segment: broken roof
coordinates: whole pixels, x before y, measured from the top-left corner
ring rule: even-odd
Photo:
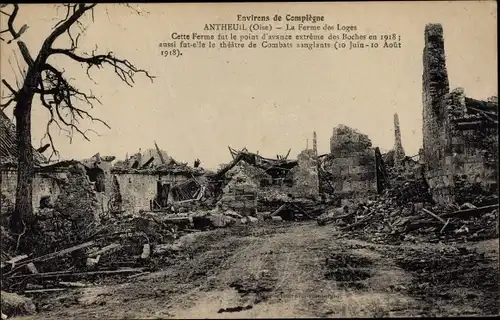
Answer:
[[[152,168],[143,168],[113,167],[111,170],[112,173],[120,173],[143,174],[152,174],[150,175],[159,174],[168,174],[191,175],[202,175],[204,172],[203,168],[194,168],[187,166],[167,166],[162,165]]]
[[[216,173],[214,175],[215,178],[219,178],[225,175],[227,172],[241,161],[244,161],[252,165],[265,170],[268,174],[275,170],[290,170],[298,164],[298,160],[288,160],[287,157],[289,153],[283,157],[278,156],[277,159],[265,158],[255,153],[248,152],[246,148],[242,149],[241,151],[237,151],[229,147],[233,160],[228,164],[222,168]]]
[[[10,165],[15,166],[17,163],[19,154],[16,133],[16,127],[4,112],[0,109],[0,165]],[[33,154],[35,165],[39,165],[42,163],[47,162],[47,160],[42,154],[32,147],[33,149]]]

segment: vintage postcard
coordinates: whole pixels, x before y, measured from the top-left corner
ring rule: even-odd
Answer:
[[[493,1],[364,2],[269,3],[153,3],[0,4],[0,52],[1,318],[41,319],[266,318],[472,316],[499,315],[497,2]]]

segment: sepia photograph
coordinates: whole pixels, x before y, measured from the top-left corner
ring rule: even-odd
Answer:
[[[365,318],[500,316],[499,265],[497,1],[350,1],[341,2],[74,3],[28,4],[0,4],[0,275],[1,319]]]

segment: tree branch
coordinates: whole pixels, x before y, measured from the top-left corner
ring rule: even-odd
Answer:
[[[10,15],[2,11],[5,14],[9,16],[7,23],[7,29],[2,31],[2,33],[7,32],[11,33],[12,39],[6,42],[9,44],[16,39],[18,39],[29,27],[25,24],[16,32],[14,25],[17,16],[19,11],[19,4],[12,4],[14,8]],[[25,43],[21,41],[18,41],[18,46],[24,59],[27,64],[31,67],[33,66],[33,60]]]
[[[50,54],[49,52],[54,42],[58,37],[64,33],[76,22],[77,22],[80,17],[82,17],[85,12],[95,7],[98,4],[96,3],[88,5],[82,3],[73,6],[73,13],[59,25],[55,28],[53,32],[47,37],[43,44],[39,55],[36,61],[44,62]]]
[[[18,91],[17,91],[4,79],[2,79],[2,84],[3,82],[5,86],[11,91],[14,96],[15,100],[16,99],[18,95]]]
[[[13,4],[14,8],[12,13],[9,16],[8,22],[7,23],[9,32],[10,32],[14,40],[17,36],[17,32],[14,29],[13,25],[15,21],[15,19],[18,13],[19,9],[19,8],[18,4]]]
[[[114,57],[112,51],[105,55],[104,54],[98,55],[93,55],[89,57],[83,57],[76,54],[71,50],[67,49],[51,49],[49,54],[62,54],[67,56],[73,60],[78,62],[87,64],[87,75],[90,69],[95,66],[98,68],[103,67],[107,64],[113,67],[115,72],[123,82],[130,86],[134,83],[134,75],[137,73],[142,73],[146,75],[152,82],[154,77],[149,74],[146,70],[140,69],[136,67],[126,59],[121,59]]]
[[[13,98],[11,98],[5,103],[0,104],[0,110],[2,110],[2,111],[8,107],[11,103],[15,101],[15,99]]]
[[[78,101],[83,102],[93,108],[93,101],[100,102],[93,94],[87,94],[78,90],[69,83],[64,77],[62,72],[58,70],[50,64],[45,64],[42,70],[42,79],[36,92],[40,94],[40,99],[43,106],[49,110],[51,117],[47,126],[47,131],[44,137],[51,139],[49,127],[53,124],[58,126],[63,131],[61,124],[70,130],[63,130],[69,134],[70,141],[73,137],[73,133],[77,132],[85,139],[90,141],[87,132],[96,132],[92,130],[82,130],[79,126],[80,120],[84,119],[88,119],[94,122],[98,122],[104,125],[108,128],[111,128],[106,122],[93,116],[87,111],[74,105],[74,101]],[[54,146],[52,140],[50,145]],[[58,151],[53,149],[54,152]]]
[[[34,66],[34,61],[26,45],[23,41],[18,41],[17,43],[24,60],[30,68]]]

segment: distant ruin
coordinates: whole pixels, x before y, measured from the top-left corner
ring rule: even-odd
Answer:
[[[399,121],[399,117],[397,113],[395,113],[394,116],[394,129],[395,135],[394,156],[394,162],[395,166],[401,166],[403,161],[405,157],[405,153],[402,144],[400,128]]]

